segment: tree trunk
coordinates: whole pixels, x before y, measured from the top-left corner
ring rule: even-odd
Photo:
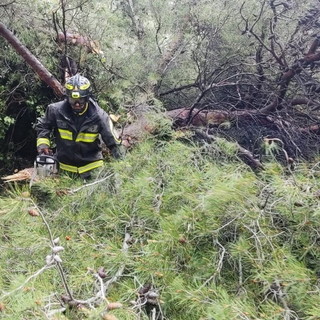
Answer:
[[[40,78],[43,81],[50,87],[52,88],[57,96],[61,96],[65,93],[63,87],[60,83],[41,63],[18,39],[10,30],[8,30],[4,24],[0,22],[0,35],[8,41],[16,51],[30,66]]]

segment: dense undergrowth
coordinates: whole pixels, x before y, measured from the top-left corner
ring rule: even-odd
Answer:
[[[39,182],[30,190],[28,185],[8,185],[6,193],[0,197],[1,250],[0,275],[0,319],[11,319],[131,319],[203,320],[258,319],[265,320],[278,319],[319,319],[320,289],[318,278],[319,272],[320,210],[318,204],[320,195],[319,163],[297,163],[294,172],[272,161],[266,163],[264,172],[254,173],[247,166],[237,159],[233,145],[217,138],[214,144],[198,146],[175,139],[164,142],[151,137],[131,151],[124,161],[109,163],[100,177],[106,180],[90,185],[83,185],[81,181],[65,177]],[[67,293],[55,262],[47,265],[48,269],[37,274],[46,264],[46,258],[52,251],[48,230],[45,220],[54,239],[60,237],[59,245],[65,247],[59,254],[66,283],[74,298],[85,302],[72,308],[63,303]],[[85,304],[101,290],[101,282],[109,282],[105,302],[97,304]],[[109,302],[120,302],[122,307],[112,310],[108,309]],[[153,292],[153,300],[142,299],[143,293]]]

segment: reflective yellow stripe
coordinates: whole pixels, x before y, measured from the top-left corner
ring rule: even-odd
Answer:
[[[83,173],[99,167],[103,165],[103,160],[97,160],[99,161],[92,162],[84,166],[80,167],[73,166],[65,164],[60,162],[60,169],[71,172],[78,173],[82,174]]]
[[[59,165],[60,165],[60,169],[67,171],[76,173],[78,172],[78,168],[75,166],[68,165],[60,162]]]
[[[121,141],[118,136],[118,135],[115,130],[113,124],[112,120],[111,120],[109,116],[109,124],[111,132],[113,136],[117,143],[121,143]]]
[[[98,133],[85,133],[81,132],[83,133],[79,133],[76,139],[76,142],[85,142],[89,143],[93,142],[97,139],[98,135]]]
[[[60,132],[60,137],[63,139],[68,140],[72,140],[72,133],[71,131],[58,128],[59,134]]]
[[[44,144],[50,146],[50,142],[49,139],[45,138],[38,138],[37,141],[37,147],[42,144]]]
[[[103,160],[98,160],[100,161],[96,161],[89,164],[85,166],[80,167],[79,166],[78,171],[80,174],[91,170],[101,166],[103,165]]]

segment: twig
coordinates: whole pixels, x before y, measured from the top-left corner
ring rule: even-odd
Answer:
[[[57,261],[55,261],[55,263],[57,267],[65,289],[71,300],[74,300],[68,285],[62,268],[61,262]],[[52,247],[56,246],[55,245],[52,233],[50,227],[45,218],[44,215],[36,203],[31,199],[31,201],[39,213],[47,229]]]
[[[238,149],[239,153],[238,151],[239,156],[242,156],[246,158],[250,163],[249,165],[254,169],[259,169],[264,170],[264,168],[260,161],[254,158],[254,155],[248,150],[244,148],[238,144],[237,145]]]
[[[80,187],[69,191],[69,193],[73,194],[83,189],[84,188],[89,187],[96,184],[100,183],[110,178],[115,174],[113,173],[104,178],[99,180],[97,180],[91,183],[86,184]]]
[[[219,259],[218,264],[216,268],[216,270],[213,275],[204,282],[199,288],[200,289],[202,289],[204,287],[216,277],[220,272],[222,268],[223,264],[223,262],[226,251],[225,247],[221,245],[221,243],[217,240],[216,239],[216,244],[218,244],[221,249],[219,251],[220,256]]]
[[[117,281],[118,278],[122,275],[125,268],[125,267],[124,263],[118,270],[114,276],[109,280],[106,282],[105,286],[105,290],[107,290],[109,286],[113,283]],[[129,247],[128,242],[128,241],[130,238],[131,237],[129,233],[125,233],[125,237],[123,243],[122,251],[125,253],[127,253]]]
[[[105,301],[106,297],[105,295],[106,291],[105,286],[102,278],[97,274],[95,274],[95,278],[96,277],[100,284],[100,294],[103,300],[104,299]]]
[[[244,226],[247,230],[251,232],[255,241],[256,246],[257,254],[259,257],[258,261],[259,260],[261,264],[265,261],[265,257],[263,251],[263,247],[258,235],[258,231],[257,233],[256,230],[253,230],[248,226],[244,224]]]
[[[86,300],[77,300],[79,299],[74,300],[76,303],[81,304],[85,304],[89,305],[91,304],[98,303],[102,298],[104,302],[105,300],[106,293],[110,285],[118,280],[118,278],[122,275],[125,268],[125,264],[122,264],[114,276],[105,283],[104,283],[99,275],[96,275],[96,277],[100,283],[100,289],[96,296],[90,298]],[[129,233],[126,232],[125,235],[123,243],[122,250],[123,252],[127,253],[129,247],[128,242],[128,241],[131,237]]]
[[[3,7],[8,6],[16,2],[15,0],[12,1],[5,4],[0,4],[0,7]]]
[[[234,221],[238,219],[238,217],[239,219],[241,215],[240,214],[238,215],[219,228],[214,230],[215,234],[216,233],[223,229],[233,222]]]

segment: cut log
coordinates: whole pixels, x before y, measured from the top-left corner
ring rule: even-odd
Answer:
[[[193,115],[189,124],[195,126],[200,126],[215,125],[219,125],[231,119],[232,114],[228,112],[221,110],[210,110],[212,111],[204,110],[200,111],[199,109],[193,109]],[[166,115],[173,120],[173,123],[179,126],[187,125],[188,115],[189,117],[190,110],[186,108],[178,108],[180,109],[171,110],[166,112]]]

